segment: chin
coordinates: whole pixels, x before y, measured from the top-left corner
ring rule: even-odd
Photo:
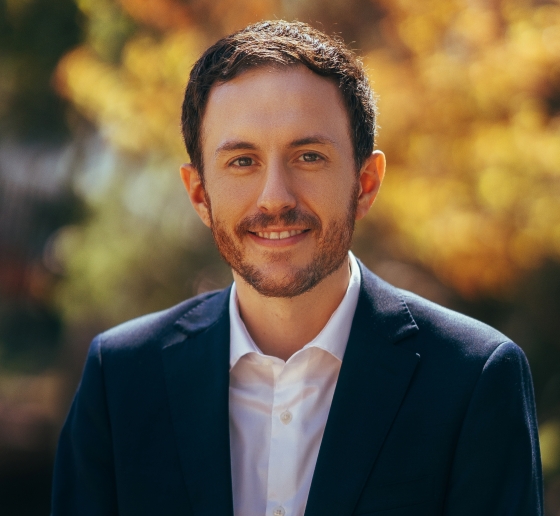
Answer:
[[[324,279],[340,267],[333,267],[329,269],[321,268],[316,267],[316,262],[312,262],[303,267],[285,266],[277,266],[280,264],[270,264],[260,268],[244,264],[244,266],[236,270],[241,277],[260,294],[266,297],[291,298],[298,296],[310,291]]]

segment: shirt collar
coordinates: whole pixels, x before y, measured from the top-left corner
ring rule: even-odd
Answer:
[[[342,362],[359,296],[361,277],[359,267],[353,253],[349,252],[349,257],[351,272],[350,280],[344,297],[341,302],[319,334],[302,348],[298,353],[311,347],[320,348],[328,352]],[[230,369],[234,367],[240,358],[249,353],[263,354],[249,334],[240,316],[238,305],[238,300],[235,281],[231,289],[229,304],[230,328]]]

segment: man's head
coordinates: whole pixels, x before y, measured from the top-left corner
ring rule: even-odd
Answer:
[[[318,75],[333,80],[339,89],[349,118],[355,160],[357,171],[372,153],[375,133],[376,105],[362,64],[352,52],[347,49],[342,41],[328,36],[306,24],[298,22],[268,21],[252,25],[222,39],[206,50],[193,67],[183,100],[181,123],[184,141],[192,163],[202,176],[204,165],[202,154],[202,133],[203,119],[210,91],[215,85],[229,81],[250,69],[262,67],[282,67],[303,65]]]
[[[234,270],[234,275],[264,296],[293,297],[307,292],[346,263],[355,221],[366,214],[376,195],[384,173],[384,156],[378,151],[372,153],[375,111],[367,81],[358,60],[339,43],[303,24],[272,22],[254,26],[222,40],[207,51],[194,67],[187,89],[183,110],[183,129],[192,163],[181,167],[182,177],[194,207],[205,224],[211,228],[221,254]]]

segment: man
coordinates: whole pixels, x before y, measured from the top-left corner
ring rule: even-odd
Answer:
[[[354,222],[366,215],[377,194],[386,168],[383,153],[373,150],[376,107],[361,63],[340,43],[304,24],[279,21],[256,24],[225,38],[206,51],[193,68],[183,103],[183,133],[192,163],[181,167],[182,178],[196,212],[212,231],[219,251],[232,268],[235,282],[228,290],[201,295],[170,309],[126,323],[97,337],[91,346],[83,378],[61,436],[55,468],[53,515],[141,515],[330,516],[378,514],[383,516],[542,515],[542,487],[536,420],[529,367],[521,350],[507,338],[487,326],[384,283],[349,254]]]

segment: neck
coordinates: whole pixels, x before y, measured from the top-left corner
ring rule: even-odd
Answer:
[[[350,278],[349,260],[347,257],[341,267],[323,280],[311,290],[301,295],[291,298],[277,298],[264,296],[259,293],[234,272],[239,303],[240,315],[251,337],[263,353],[286,360],[318,335],[341,302],[347,290]]]

